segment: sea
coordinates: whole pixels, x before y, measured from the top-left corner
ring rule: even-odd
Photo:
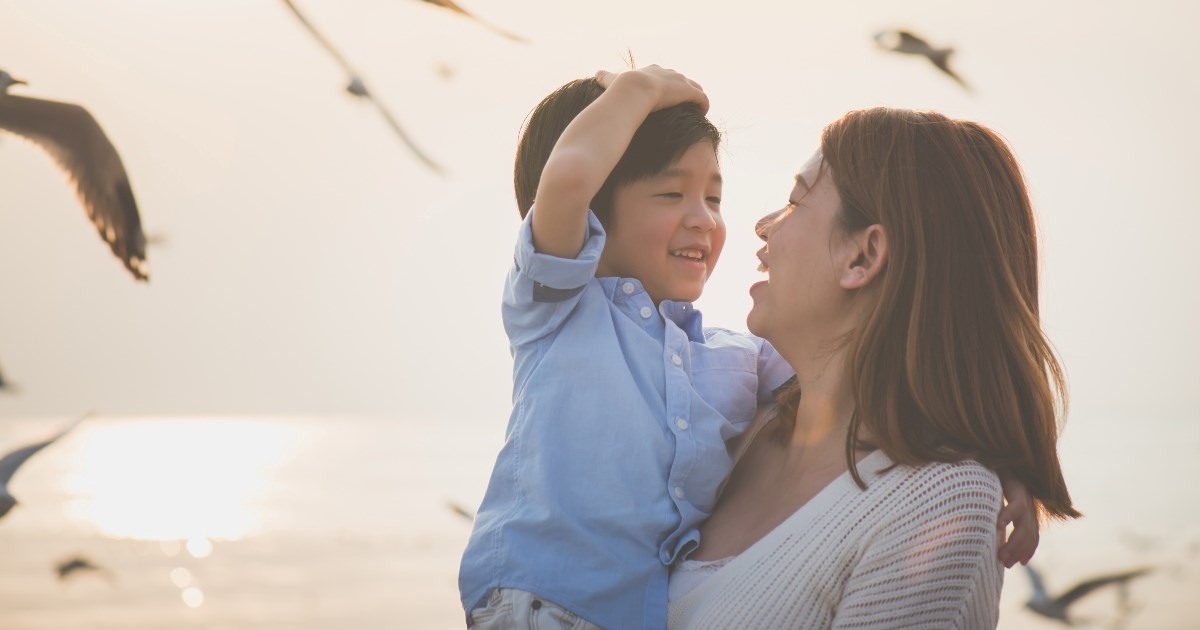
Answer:
[[[8,487],[20,502],[0,523],[0,628],[7,630],[326,629],[457,628],[465,626],[456,586],[458,562],[470,531],[470,516],[484,493],[492,461],[503,440],[503,424],[471,426],[417,419],[281,417],[89,417],[23,465]],[[1069,612],[1080,624],[1098,628],[1200,629],[1200,615],[1190,609],[1200,592],[1200,425],[1194,417],[1125,423],[1074,423],[1064,433],[1060,448],[1069,486],[1084,518],[1067,523],[1046,522],[1034,561],[1053,597],[1086,580],[1145,567],[1151,572],[1124,585],[1100,588],[1075,603]],[[999,628],[1063,628],[1025,608],[1032,586],[1021,566],[1006,571]],[[70,418],[0,419],[0,453],[47,438],[72,422]]]

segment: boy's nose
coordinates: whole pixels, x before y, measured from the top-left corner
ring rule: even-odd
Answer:
[[[709,231],[715,228],[717,224],[717,220],[713,213],[703,202],[692,207],[685,219],[685,225],[690,229],[695,229],[703,231]]]

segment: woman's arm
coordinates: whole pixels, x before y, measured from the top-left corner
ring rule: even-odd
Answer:
[[[851,574],[835,613],[833,628],[887,627],[892,628],[994,628],[998,620],[998,607],[1004,569],[997,556],[996,516],[1002,501],[1001,485],[995,474],[973,461],[956,464],[929,464],[897,490],[912,496],[901,512],[878,516],[882,527],[873,537]]]

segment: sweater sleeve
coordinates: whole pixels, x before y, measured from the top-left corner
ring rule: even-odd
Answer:
[[[905,507],[880,519],[883,524],[865,548],[847,580],[845,591],[834,613],[833,628],[996,628],[1004,567],[997,558],[998,540],[996,521],[1002,498],[1000,482],[994,473],[973,461],[954,464],[933,464],[913,470],[912,476],[893,490],[910,496],[900,503]]]

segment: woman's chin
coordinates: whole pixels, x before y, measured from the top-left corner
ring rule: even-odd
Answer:
[[[756,304],[751,309],[747,316],[746,323],[748,331],[752,334],[759,337],[765,337],[765,328],[761,310]]]

